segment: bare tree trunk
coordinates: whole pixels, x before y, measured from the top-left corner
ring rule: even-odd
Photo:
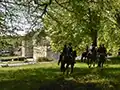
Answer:
[[[92,32],[92,37],[93,45],[96,46],[97,46],[97,40],[98,34],[97,30],[96,30]]]

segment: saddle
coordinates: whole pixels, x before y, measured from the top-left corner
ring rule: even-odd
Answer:
[[[63,55],[63,62],[66,63],[73,63],[74,61],[73,60],[73,56],[69,54],[67,55]]]

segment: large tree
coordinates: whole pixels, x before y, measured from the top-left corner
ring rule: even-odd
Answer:
[[[105,43],[109,50],[112,46],[118,46],[118,44],[119,40],[114,37],[119,36],[119,27],[118,18],[117,20],[115,16],[116,12],[116,9],[120,7],[119,5],[120,1],[116,0],[64,0],[58,1],[60,0],[54,0],[52,4],[48,10],[47,15],[44,20],[44,24],[48,31],[49,35],[50,35],[52,44],[54,49],[58,50],[61,49],[61,44],[63,47],[63,44],[70,42],[72,42],[74,46],[81,47],[81,48],[84,47],[85,49],[86,44],[90,45],[92,43],[95,45],[97,45],[97,41],[99,45],[99,43]],[[58,48],[55,47],[57,46]],[[59,46],[60,44],[60,48]]]

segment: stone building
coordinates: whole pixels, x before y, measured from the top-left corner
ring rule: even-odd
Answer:
[[[36,45],[34,43],[33,52],[33,58],[35,61],[40,57],[45,57],[50,59],[54,59],[55,60],[59,58],[59,54],[52,51],[50,46],[50,42],[46,39],[42,39],[40,43]],[[35,43],[35,40],[34,41]]]
[[[34,61],[38,61],[36,60],[41,57],[45,57],[51,59],[57,60],[59,58],[59,54],[52,51],[50,47],[50,42],[46,39],[42,39],[41,42],[36,44],[37,41],[35,40],[28,41],[26,40],[22,41],[22,56],[25,57],[29,58],[33,58]]]
[[[32,42],[33,44],[32,40],[23,40],[22,43],[22,57],[31,58],[33,57],[33,46]]]

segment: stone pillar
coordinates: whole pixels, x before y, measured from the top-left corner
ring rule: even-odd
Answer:
[[[27,41],[23,40],[22,43],[22,57],[33,57],[33,45],[32,40],[30,41],[31,40]]]
[[[25,57],[25,41],[23,39],[22,44],[22,49],[21,47],[22,51],[22,57]]]

